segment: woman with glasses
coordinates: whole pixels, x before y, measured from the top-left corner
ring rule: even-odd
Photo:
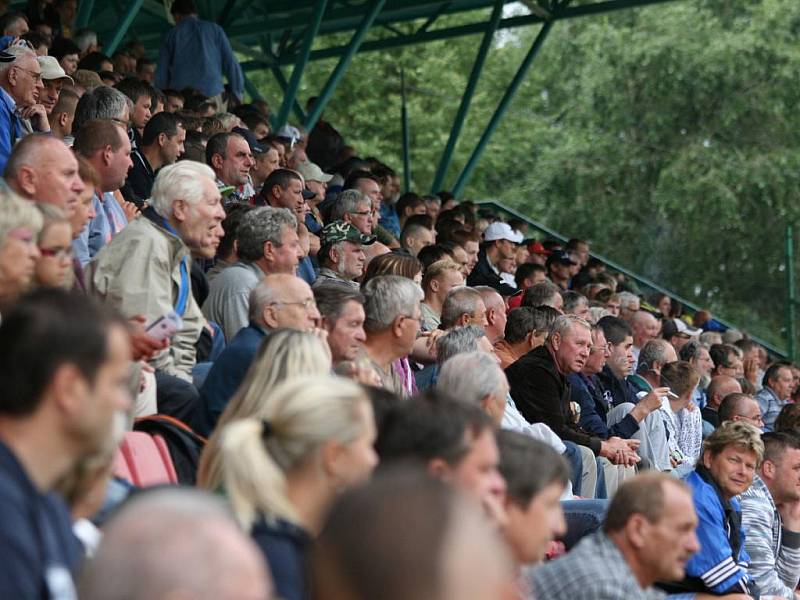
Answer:
[[[42,216],[33,204],[21,198],[5,186],[0,188],[0,316],[11,308],[20,294],[24,293],[32,284],[36,268],[36,263],[41,255],[37,244],[37,236],[42,227]]]
[[[36,205],[43,217],[43,226],[38,237],[38,244],[40,256],[36,263],[35,276],[35,283],[39,286],[65,288],[71,287],[73,280],[72,226],[69,219],[61,209],[53,205],[45,204]]]

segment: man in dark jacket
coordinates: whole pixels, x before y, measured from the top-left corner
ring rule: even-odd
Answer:
[[[505,297],[516,293],[516,289],[502,281],[498,265],[501,260],[515,257],[518,245],[523,241],[523,236],[518,232],[513,230],[507,223],[495,222],[488,227],[484,233],[484,240],[479,255],[477,263],[467,278],[467,284],[472,287],[484,285],[492,287]]]

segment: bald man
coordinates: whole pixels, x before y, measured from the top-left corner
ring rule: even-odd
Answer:
[[[640,351],[649,340],[657,338],[660,331],[660,322],[649,312],[643,310],[639,310],[633,314],[631,321],[631,328],[633,332],[633,348],[632,348],[635,364],[638,364]]]
[[[719,375],[712,378],[706,392],[707,401],[706,405],[701,412],[703,420],[709,423],[715,428],[720,425],[719,409],[724,398],[730,394],[736,393],[740,394],[742,390],[741,386],[735,378],[723,375]]]
[[[79,197],[84,190],[85,186],[78,172],[78,162],[71,150],[59,139],[45,134],[32,134],[21,140],[14,148],[6,165],[5,178],[9,186],[16,192],[31,201],[56,205],[69,215],[73,214]]]

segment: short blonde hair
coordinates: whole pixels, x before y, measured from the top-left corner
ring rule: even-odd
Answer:
[[[461,272],[461,267],[456,262],[449,258],[444,258],[433,263],[426,269],[422,279],[421,285],[423,290],[427,290],[432,279],[440,277],[447,271],[452,271]]]
[[[764,445],[761,439],[761,433],[753,424],[743,421],[725,421],[704,441],[701,456],[707,452],[714,456],[720,454],[726,447],[733,445],[741,447],[756,453],[758,465],[762,462],[764,454]]]
[[[30,229],[35,235],[39,234],[43,225],[43,216],[37,209],[35,204],[22,198],[5,185],[0,190],[0,247],[5,244],[8,233],[15,229],[24,227]]]

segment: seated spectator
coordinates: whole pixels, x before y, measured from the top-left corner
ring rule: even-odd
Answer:
[[[40,92],[38,100],[43,105],[48,116],[48,119],[57,103],[63,86],[67,82],[74,85],[73,79],[67,74],[63,70],[54,57],[50,56],[39,56],[37,59],[41,69],[42,79],[44,89]]]
[[[224,409],[239,387],[265,338],[275,330],[285,328],[305,332],[313,330],[320,316],[315,304],[313,295],[308,285],[297,277],[286,274],[272,274],[263,278],[252,291],[249,300],[249,324],[235,335],[211,367],[200,390],[200,413],[195,422],[197,431],[205,435],[211,432]]]
[[[523,291],[536,284],[546,280],[546,271],[543,266],[531,263],[518,264],[515,276],[515,282],[518,290]]]
[[[381,276],[371,280],[361,290],[365,298],[364,308],[366,317],[364,327],[366,333],[365,356],[380,379],[381,386],[401,397],[408,396],[411,388],[411,382],[402,379],[394,363],[410,353],[417,336],[421,314],[419,306],[421,298],[418,286],[412,280],[399,276]],[[413,378],[408,372],[406,377]]]
[[[764,428],[764,423],[759,404],[752,395],[743,393],[731,393],[725,396],[725,397],[720,405],[718,413],[720,424],[729,421],[737,421],[749,423],[760,430]]]
[[[739,594],[757,594],[757,587],[746,571],[750,560],[744,545],[745,533],[741,525],[741,512],[738,497],[750,487],[757,468],[763,458],[764,446],[758,430],[750,424],[725,422],[705,440],[701,459],[696,468],[685,480],[692,490],[693,502],[699,521],[696,532],[700,547],[686,565],[686,577],[679,583],[664,585],[664,589],[674,593]]]
[[[681,349],[690,341],[698,338],[702,330],[688,325],[682,318],[669,318],[662,321],[662,337],[667,341],[675,348],[676,352],[680,353]],[[663,297],[669,299],[668,295]]]
[[[791,396],[794,389],[794,379],[790,363],[782,362],[775,362],[767,368],[762,381],[762,389],[755,397],[759,404],[762,418],[766,427],[771,430],[777,417],[783,406],[792,402]]]
[[[473,325],[451,327],[444,335],[436,338],[435,343],[436,363],[427,365],[424,369],[416,374],[416,382],[418,390],[424,390],[437,385],[441,366],[455,355],[470,352],[481,351],[491,355],[494,364],[498,364],[493,349],[483,329]]]
[[[78,162],[75,156],[63,142],[51,136],[33,134],[23,139],[16,145],[7,162],[4,178],[9,187],[24,198],[39,203],[53,204],[70,216],[74,211],[79,197],[85,188],[78,171]]]
[[[150,198],[153,185],[157,173],[163,166],[175,163],[184,151],[184,144],[186,133],[180,118],[170,113],[162,112],[150,119],[144,129],[137,149],[132,156],[133,165],[128,173],[125,186],[123,190],[123,196],[129,201],[135,203],[141,210],[144,202]]]
[[[422,322],[420,327],[424,331],[434,331],[439,328],[443,303],[451,290],[464,284],[464,278],[458,264],[451,260],[445,259],[432,263],[425,271],[421,283],[424,294],[424,300],[421,305]]]
[[[147,492],[134,498],[115,515],[104,529],[104,535],[97,555],[82,572],[80,582],[80,597],[89,600],[138,600],[175,597],[244,599],[271,597],[272,585],[263,560],[255,544],[242,533],[226,508],[219,499],[192,489],[170,487]]]
[[[545,444],[518,433],[502,430],[497,437],[500,456],[499,470],[506,483],[505,511],[508,517],[507,525],[502,532],[518,565],[532,565],[542,562],[549,545],[552,541],[566,533],[566,524],[560,500],[569,481],[569,467],[565,460]],[[520,585],[527,587],[529,582],[523,581]]]
[[[729,344],[714,344],[709,349],[709,353],[714,365],[712,375],[724,375],[733,377],[740,380],[744,375],[743,362],[738,353],[738,349],[734,346]]]
[[[517,246],[522,242],[522,236],[510,228],[506,223],[496,222],[489,226],[484,233],[484,241],[481,248],[477,263],[470,273],[467,279],[467,284],[471,286],[486,285],[494,288],[503,296],[509,296],[515,293],[515,289],[502,282],[498,265],[501,259],[514,258]]]
[[[741,387],[737,380],[732,377],[719,375],[712,378],[708,386],[706,394],[706,406],[701,410],[701,414],[704,420],[708,422],[714,428],[718,427],[721,421],[718,412],[723,401],[728,395],[736,393],[741,394],[742,392]]]
[[[130,119],[134,136],[133,140],[134,146],[138,149],[145,127],[151,118],[153,113],[154,103],[153,99],[154,93],[152,86],[145,82],[134,77],[126,77],[115,86],[116,89],[126,95],[131,101],[134,104],[130,114]]]
[[[314,162],[307,162],[298,166],[298,173],[304,178],[306,189],[313,193],[313,197],[307,199],[310,209],[311,209],[306,218],[307,227],[316,235],[322,227],[322,219],[318,210],[318,206],[325,200],[328,182],[334,177],[332,175],[325,173]]]
[[[62,89],[57,102],[52,109],[48,116],[51,134],[55,138],[60,139],[69,144],[73,143],[72,130],[75,112],[79,98],[72,90]]]
[[[411,255],[416,257],[421,249],[427,246],[433,245],[435,241],[433,229],[419,222],[410,222],[404,226],[400,236],[400,246]]]
[[[111,434],[115,415],[130,408],[130,397],[127,390],[130,362],[130,341],[125,323],[117,316],[81,296],[58,290],[40,290],[21,300],[15,309],[3,315],[0,337],[4,358],[0,363],[0,384],[5,392],[0,407],[0,486],[3,509],[0,525],[0,539],[5,559],[0,567],[3,594],[15,598],[76,597],[71,577],[77,572],[80,548],[73,536],[68,510],[59,496],[51,493],[59,480],[70,472],[81,458],[101,449]]]
[[[79,70],[83,69],[99,73],[102,72],[113,72],[114,66],[110,58],[98,50],[95,50],[83,56],[79,62],[78,66]]]
[[[330,221],[342,221],[352,223],[363,235],[372,235],[373,225],[371,202],[370,198],[358,190],[343,190],[336,198],[330,209]]]
[[[745,338],[736,342],[734,345],[742,351],[743,355],[743,368],[745,376],[752,385],[756,388],[756,392],[761,391],[764,372],[761,367],[761,359],[762,353],[766,353],[765,349],[758,343],[754,340]]]
[[[641,302],[638,296],[630,292],[620,292],[619,294],[620,312],[619,317],[626,321],[630,325],[634,314],[640,310]]]
[[[278,208],[286,208],[294,213],[299,222],[304,222],[307,211],[307,197],[312,196],[313,192],[306,191],[302,177],[295,171],[282,168],[274,170],[265,181],[258,196],[255,201],[257,205],[262,204]]]
[[[43,224],[42,214],[32,204],[21,198],[9,190],[0,190],[0,318],[13,306],[19,297],[33,285],[37,260],[41,257],[36,241]]]
[[[566,315],[557,318],[544,346],[534,349],[506,369],[511,395],[516,406],[529,423],[545,422],[561,439],[590,448],[594,455],[608,460],[601,463],[604,473],[607,493],[611,495],[625,477],[632,475],[631,470],[625,470],[640,461],[634,449],[640,444],[636,441],[612,437],[606,440],[587,434],[580,429],[571,413],[569,374],[579,372],[588,358],[592,344],[589,324],[576,316]],[[617,464],[624,468],[617,469]]]
[[[686,361],[700,374],[700,382],[698,386],[698,391],[693,399],[693,403],[702,408],[706,405],[707,399],[707,395],[706,391],[711,381],[711,375],[714,365],[712,361],[707,347],[702,344],[699,340],[690,340],[681,349],[679,356],[680,360]]]
[[[431,475],[466,492],[482,503],[488,514],[499,526],[506,521],[503,505],[506,484],[498,470],[499,456],[493,424],[489,417],[476,406],[444,396],[429,393],[398,404],[390,410],[383,423],[375,445],[382,465],[390,466],[399,462],[417,464]]]
[[[267,559],[278,595],[289,600],[308,598],[307,563],[313,533],[320,529],[331,504],[342,490],[365,481],[378,462],[373,447],[375,439],[375,425],[369,398],[357,384],[330,375],[286,381],[265,398],[259,421],[253,418],[239,420],[226,425],[220,440],[220,461],[223,489],[241,526],[251,534]]]
[[[222,270],[211,283],[208,296],[202,307],[203,313],[207,319],[217,323],[221,328],[228,342],[248,323],[249,303],[251,292],[266,275],[278,273],[294,275],[299,261],[302,257],[302,251],[296,229],[298,225],[293,214],[286,210],[267,207],[258,207],[244,214],[236,232],[238,262]]]
[[[71,39],[62,37],[55,40],[55,41],[50,49],[49,54],[56,59],[68,76],[74,75],[78,68],[79,61],[80,49]]]
[[[246,139],[237,133],[225,132],[213,135],[208,141],[205,152],[206,162],[214,171],[217,185],[220,190],[225,190],[225,205],[234,202],[248,202],[255,194],[250,183],[250,172],[255,163],[251,149]]]
[[[220,241],[214,261],[214,266],[209,269],[206,273],[206,277],[209,283],[226,268],[238,262],[238,248],[237,231],[238,227],[245,215],[254,208],[244,203],[231,203],[226,208],[226,216],[222,223],[224,235]]]
[[[495,600],[517,597],[508,554],[472,499],[414,470],[393,471],[377,476],[369,483],[344,493],[336,502],[316,543],[313,559],[313,599],[346,598],[352,600],[393,600],[453,598],[469,598],[473,600]]]
[[[535,308],[541,306],[548,306],[563,314],[563,298],[558,287],[554,284],[548,281],[535,284],[529,288],[524,292],[520,306]]]
[[[375,238],[361,233],[353,224],[341,221],[335,221],[325,225],[320,234],[320,249],[317,256],[320,267],[314,286],[330,283],[345,285],[357,290],[360,286],[356,280],[364,274],[365,258],[363,246],[375,243]]]
[[[776,420],[774,426],[774,431],[778,432],[789,431],[796,429],[800,430],[800,404],[796,403],[789,404],[783,407]]]
[[[25,35],[29,30],[28,20],[24,13],[13,11],[4,11],[4,13],[0,18],[0,30],[3,36],[9,36],[13,38]]]
[[[558,250],[551,253],[547,258],[546,263],[547,275],[550,281],[564,291],[569,289],[572,276],[572,268],[579,264],[572,260],[570,253],[565,250]]]
[[[181,317],[181,326],[171,337],[170,347],[153,358],[150,363],[156,370],[159,394],[159,411],[180,418],[191,417],[198,394],[191,384],[197,353],[196,345],[202,334],[209,336],[204,318],[190,288],[191,257],[212,258],[222,234],[221,223],[224,213],[212,171],[204,165],[188,161],[183,161],[162,169],[156,180],[151,200],[153,205],[114,238],[96,257],[87,276],[87,289],[116,307],[126,316],[143,315],[148,324],[173,312]]]
[[[660,321],[656,319],[654,315],[647,311],[643,310],[639,310],[631,316],[630,325],[632,331],[633,343],[632,352],[635,363],[633,363],[638,365],[640,351],[649,340],[658,338],[660,330]]]
[[[398,216],[401,232],[405,226],[408,219],[413,216],[418,215],[425,215],[427,212],[425,202],[420,196],[413,192],[407,192],[399,197],[394,207]]]
[[[702,428],[700,410],[696,407],[690,406],[692,395],[699,379],[697,372],[686,362],[677,361],[666,364],[661,370],[661,381],[671,392],[662,396],[662,404],[659,410],[666,426],[668,437],[670,461],[678,476],[683,476],[693,469],[701,451],[702,437]]]
[[[498,429],[501,425],[509,390],[507,379],[493,354],[478,350],[470,352],[460,353],[441,362],[436,387],[439,392],[480,407],[492,420]],[[444,338],[454,335],[455,330]]]
[[[146,58],[138,58],[136,65],[136,75],[140,80],[149,84],[153,85],[155,74],[156,64],[153,60]]]
[[[504,300],[494,288],[487,286],[478,286],[473,289],[479,292],[483,300],[486,311],[486,320],[487,324],[485,328],[486,334],[493,346],[503,339],[507,320],[506,308]]]
[[[440,329],[447,330],[459,326],[474,325],[484,330],[487,328],[486,309],[481,294],[471,287],[456,287],[451,289],[445,298],[442,307]]]
[[[0,87],[4,93],[0,102],[0,172],[5,171],[7,162],[16,142],[33,131],[38,132],[49,132],[50,129],[45,108],[38,100],[40,90],[44,89],[41,71],[35,52],[25,46],[17,45],[4,49],[0,64]]]
[[[130,158],[131,145],[124,129],[118,124],[110,120],[92,120],[83,124],[75,139],[74,146],[75,152],[90,163],[98,173],[101,183],[94,196],[93,203],[96,215],[81,234],[72,244],[77,258],[84,267],[106,245],[127,226],[128,220],[134,216],[136,212],[126,212],[129,203],[125,203],[125,209],[118,201],[114,193],[124,184],[129,168],[133,165]]]
[[[761,437],[764,444],[764,457],[751,486],[740,496],[742,515],[742,526],[746,532],[744,547],[751,559],[747,569],[748,575],[755,580],[761,594],[794,600],[800,576],[800,520],[797,509],[800,504],[800,437],[793,433],[766,433]]]
[[[562,296],[564,301],[563,308],[565,314],[572,314],[585,319],[588,318],[589,312],[589,303],[587,298],[581,294],[570,290],[563,292]]]
[[[586,538],[565,556],[545,564],[533,572],[531,584],[536,597],[551,600],[647,600],[663,597],[653,586],[656,582],[680,580],[684,575],[687,562],[700,547],[695,532],[698,520],[685,485],[671,477],[656,473],[647,473],[636,477],[622,485],[610,504],[603,531]]]
[[[345,286],[327,284],[318,286],[314,290],[314,295],[321,317],[321,328],[328,332],[327,342],[331,352],[333,365],[337,365],[343,361],[355,361],[363,351],[363,345],[366,339],[364,328],[365,315],[364,310],[364,298],[362,294]]]
[[[71,287],[73,271],[72,266],[72,229],[70,221],[64,212],[54,205],[39,204],[38,207],[44,219],[42,228],[38,236],[37,243],[41,257],[37,260],[34,281],[37,286],[67,289]]]
[[[505,369],[530,351],[544,344],[550,329],[558,314],[553,308],[543,306],[538,308],[525,307],[512,310],[508,313],[503,339],[498,341],[495,345],[495,351],[500,361],[501,367]]]
[[[129,125],[130,115],[134,105],[129,98],[114,88],[103,85],[83,94],[77,104],[73,124],[74,136],[78,133],[83,124],[91,120],[101,119],[108,119],[123,127],[127,131]]]
[[[608,348],[608,355],[605,365],[596,377],[608,404],[616,406],[626,403],[637,404],[637,391],[642,390],[648,392],[659,383],[656,376],[650,369],[659,369],[664,364],[676,360],[676,354],[664,345],[654,347],[651,355],[664,361],[653,361],[642,370],[644,377],[631,377],[639,363],[634,359],[632,350],[633,344],[632,332],[626,322],[618,318],[608,316],[601,318],[597,325],[602,329]],[[648,381],[647,377],[653,378],[652,382]]]

